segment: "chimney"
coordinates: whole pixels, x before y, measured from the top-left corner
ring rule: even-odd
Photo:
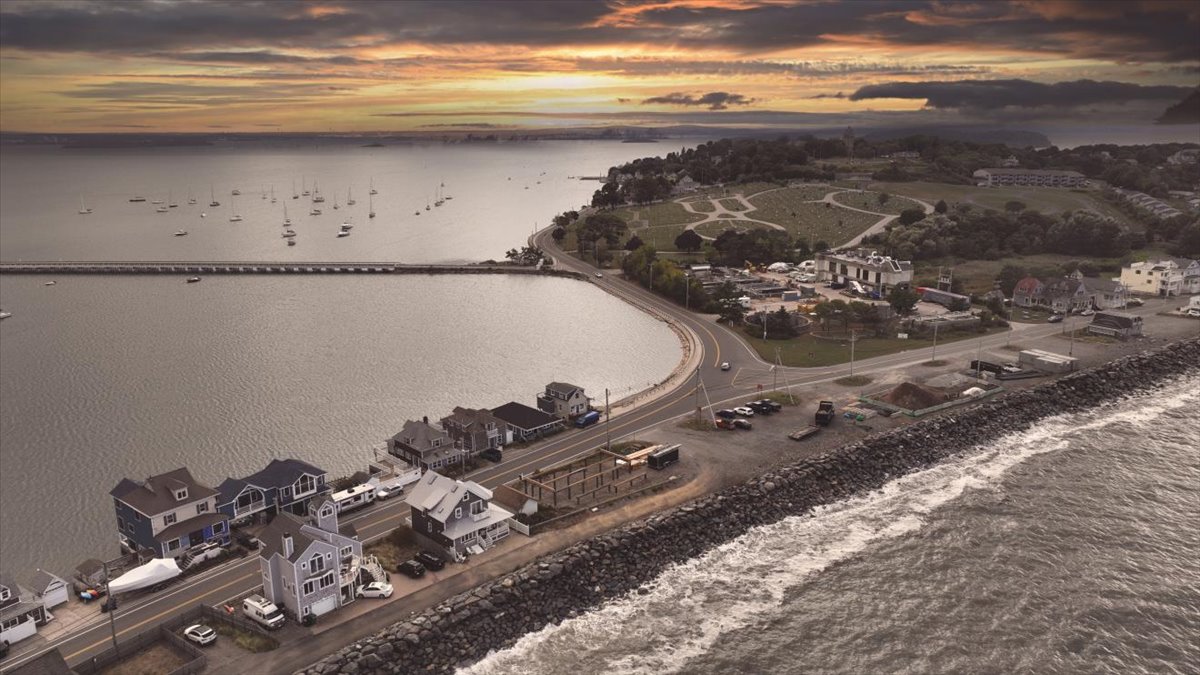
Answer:
[[[142,484],[143,487],[153,494],[155,491],[152,483],[150,478],[147,478]]]
[[[293,537],[289,534],[285,534],[282,538],[283,553],[285,558],[289,558],[293,553]]]
[[[423,416],[423,423],[427,425],[428,425],[428,416]]]

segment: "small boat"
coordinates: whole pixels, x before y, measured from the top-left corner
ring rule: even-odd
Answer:
[[[174,236],[179,237],[188,235],[188,232],[185,230],[179,230],[174,233]]]
[[[296,245],[296,243],[295,239],[288,238],[287,243],[288,246],[292,246]]]
[[[201,281],[201,278],[197,276],[192,276],[194,277],[188,277],[186,280],[187,283],[195,283]]]
[[[210,207],[216,207],[220,206],[220,202],[215,199],[215,194],[213,190],[213,187],[210,183]]]
[[[449,200],[453,199],[453,197],[449,195],[445,195],[444,198],[445,200]]]
[[[161,205],[165,203],[164,200],[160,199],[156,199],[151,201],[151,204],[156,205]]]
[[[190,205],[195,205],[197,202],[196,198],[192,195],[191,191],[189,188],[187,203]]]
[[[159,213],[165,213],[169,211],[169,209],[164,205],[156,207],[155,211]]]
[[[81,216],[82,215],[92,214],[92,209],[88,208],[84,205],[84,201],[82,195],[80,197],[80,208],[78,212]]]
[[[236,211],[236,204],[231,201],[231,210],[232,214],[229,220],[231,222],[240,222],[244,219]]]
[[[321,209],[314,208],[310,210],[310,215],[321,215],[322,213]]]
[[[368,218],[376,218],[376,213],[373,206],[373,194],[369,196],[369,211]]]
[[[173,200],[173,196],[169,194],[167,205],[170,208],[178,208],[178,203]]]
[[[277,202],[276,197],[274,191],[273,184],[270,189],[270,202],[273,204]]]
[[[373,178],[371,178],[370,181],[370,186],[369,193],[370,195],[374,195],[378,193],[376,189],[374,188],[373,183]]]
[[[300,195],[296,192],[294,183],[294,179],[292,179],[292,193],[293,191],[292,199],[298,199]]]
[[[52,286],[56,285],[57,281],[51,280],[46,282],[42,285],[47,286]]]
[[[353,199],[352,194],[352,188],[348,188],[348,192],[346,204],[349,206],[352,206],[356,204],[356,200]]]
[[[238,189],[234,189],[230,192],[232,196],[240,196],[241,194],[240,190]]]
[[[335,194],[335,196],[333,205],[333,209],[338,210],[340,207]]]
[[[340,238],[346,237],[350,236],[350,232],[346,230],[341,230],[337,233],[337,237]]]
[[[12,316],[12,313],[3,311],[4,310],[0,310],[0,319],[4,319],[8,318]]]
[[[347,231],[353,228],[353,224],[348,221],[344,221],[340,226],[342,230]]]
[[[287,229],[282,235],[282,237],[287,238],[295,237],[296,233],[292,230],[291,229]]]
[[[302,176],[302,190],[301,195],[305,196],[309,196],[310,192],[306,186],[306,179]]]
[[[289,226],[292,224],[287,210],[286,203],[284,206],[284,215],[283,226]]]
[[[416,216],[419,216],[421,212],[422,211],[418,210],[414,212],[415,217]]]
[[[205,212],[201,212],[200,216],[201,218],[205,218],[207,217],[207,213]]]
[[[135,196],[130,198],[128,201],[131,202],[145,202],[147,198],[140,196]]]

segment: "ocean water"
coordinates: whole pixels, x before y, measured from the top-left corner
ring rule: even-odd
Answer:
[[[468,674],[601,672],[613,674],[689,673],[1196,673],[1200,668],[1200,419],[1200,378],[1190,377],[1168,387],[1081,414],[1048,418],[1032,428],[890,483],[881,490],[750,531],[735,540],[664,572],[648,589],[533,634],[461,672]]]
[[[398,431],[407,418],[439,420],[456,406],[497,406],[513,399],[533,405],[536,393],[552,380],[576,381],[592,395],[620,397],[659,382],[681,358],[677,339],[667,326],[586,283],[566,279],[499,276],[319,275],[209,276],[196,285],[175,276],[34,276],[0,275],[0,307],[14,315],[0,322],[0,570],[22,579],[38,567],[66,573],[83,559],[115,553],[115,521],[107,491],[123,477],[140,478],[184,465],[209,485],[256,470],[273,457],[301,457],[338,476],[364,469],[374,447]],[[117,151],[3,147],[0,153],[0,260],[393,260],[419,262],[496,259],[561,210],[584,203],[599,183],[569,179],[568,175],[591,174],[658,148],[639,144],[568,142],[368,148],[350,144],[312,146],[243,145]],[[289,178],[317,180],[327,199],[324,218],[296,214]],[[224,205],[233,186],[240,186],[241,224],[213,215],[203,219],[210,181]],[[351,238],[334,237],[347,209],[331,211],[334,193],[344,203],[346,188],[353,187],[355,226]],[[167,198],[170,189],[181,206],[162,215],[129,195]],[[278,219],[287,202],[301,243],[286,247]],[[422,207],[443,181],[454,199],[426,213]],[[367,192],[374,179],[378,217],[367,223]],[[278,202],[262,199],[257,188],[274,182]],[[79,192],[94,214],[77,215]],[[201,204],[185,206],[189,186]]]

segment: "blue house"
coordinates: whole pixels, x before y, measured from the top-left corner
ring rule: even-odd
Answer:
[[[301,515],[307,515],[309,500],[328,491],[326,483],[326,472],[310,464],[294,459],[274,459],[263,469],[242,479],[228,478],[218,488],[217,509],[234,521],[264,513],[272,514],[286,512]]]
[[[132,551],[149,550],[157,557],[181,557],[190,547],[209,542],[216,542],[224,546],[230,543],[228,517],[216,509],[218,491],[197,482],[185,467],[138,482],[123,478],[110,493],[114,500],[119,538],[122,546]]]

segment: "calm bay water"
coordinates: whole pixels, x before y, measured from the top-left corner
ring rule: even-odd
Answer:
[[[200,284],[185,284],[181,277],[93,277],[62,275],[48,288],[41,277],[0,276],[0,307],[14,315],[0,323],[0,569],[23,579],[37,567],[66,572],[84,558],[116,552],[109,489],[122,477],[140,478],[183,465],[211,484],[256,470],[272,457],[300,457],[341,476],[364,468],[373,447],[396,432],[407,418],[440,418],[456,406],[495,406],[514,399],[529,404],[549,380],[569,380],[602,397],[607,386],[616,398],[661,381],[680,359],[678,342],[668,327],[587,284],[563,279],[498,276],[209,276]],[[131,260],[384,260],[424,262],[498,258],[559,211],[585,202],[599,183],[567,179],[567,175],[602,173],[608,166],[658,149],[655,145],[565,142],[450,146],[219,147],[125,151],[5,147],[0,155],[0,259]],[[324,217],[308,217],[306,200],[290,200],[290,176],[316,178],[327,197]],[[231,223],[206,206],[210,180],[224,205],[237,185],[243,223]],[[351,184],[357,201],[351,238],[334,237],[347,209],[331,210],[335,190],[341,203]],[[130,194],[167,198],[169,188],[180,207],[158,215],[148,203],[128,203]],[[286,247],[279,222],[286,201],[301,241]],[[424,202],[443,180],[454,199],[425,213]],[[365,218],[371,177],[379,193],[374,222]],[[260,199],[257,190],[274,182],[278,203]],[[96,213],[78,216],[78,192]],[[202,204],[186,207],[188,186]]]
[[[880,491],[751,531],[736,540],[663,573],[645,595],[633,595],[529,636],[467,670],[468,674],[601,672],[611,674],[850,673],[1197,673],[1200,666],[1200,500],[1200,416],[1200,378],[1192,377],[1159,391],[1079,415],[1056,417],[936,467],[895,481]]]

